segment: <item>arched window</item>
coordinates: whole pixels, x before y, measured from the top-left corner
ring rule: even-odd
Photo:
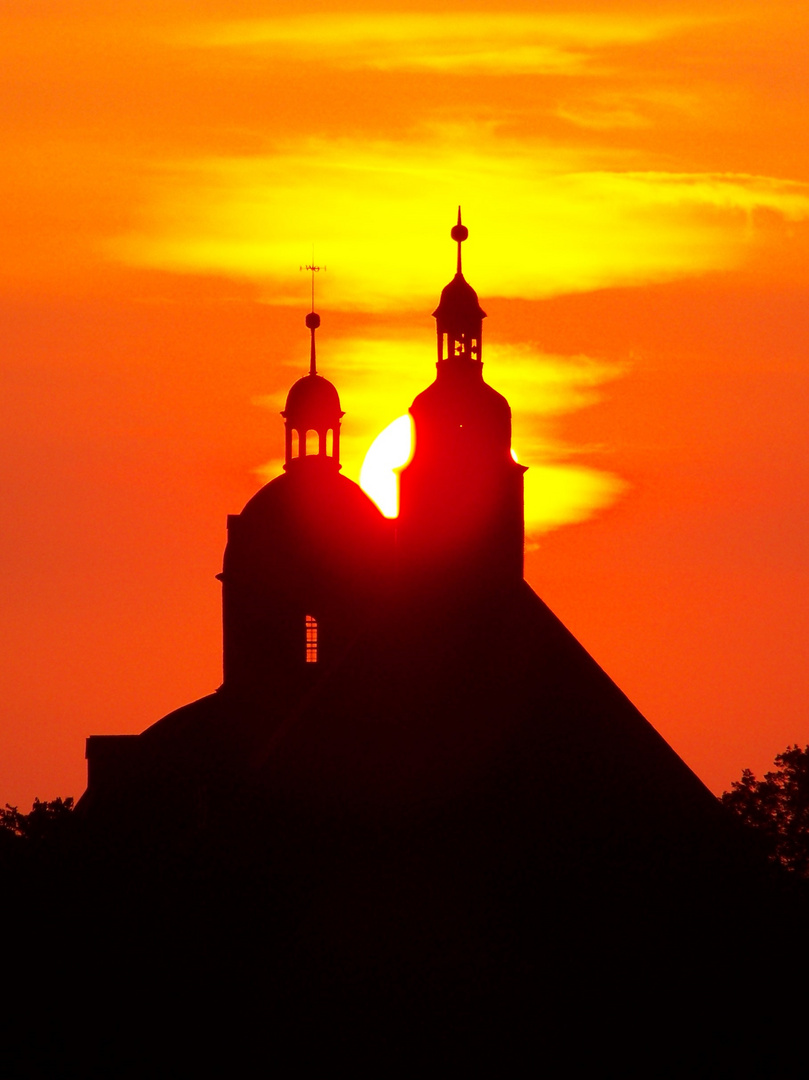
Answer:
[[[293,429],[291,435],[291,457],[295,458],[299,456],[300,448],[300,435],[297,430]]]
[[[307,456],[311,456],[316,455],[319,451],[319,436],[317,431],[311,429],[306,431],[305,436],[305,443],[304,454]]]
[[[305,657],[306,663],[314,663],[318,662],[318,624],[316,619],[310,615],[305,615]]]
[[[334,441],[334,432],[331,428],[326,431],[326,447],[325,452],[327,456],[332,457],[334,454],[334,449],[333,445]]]

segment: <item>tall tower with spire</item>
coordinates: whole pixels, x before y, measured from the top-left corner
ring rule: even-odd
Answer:
[[[482,311],[476,292],[463,276],[461,245],[469,237],[460,212],[450,235],[457,245],[456,274],[443,291],[435,313],[437,336],[436,380],[414,400],[410,410],[415,430],[415,448],[411,462],[401,471],[398,545],[403,573],[433,583],[456,584],[463,589],[519,584],[523,577],[523,467],[516,463],[511,450],[511,411],[507,400],[484,381],[482,370]]]

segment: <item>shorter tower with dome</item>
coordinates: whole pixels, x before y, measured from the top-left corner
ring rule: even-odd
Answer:
[[[335,663],[361,630],[391,571],[393,527],[359,486],[342,475],[339,454],[342,411],[336,386],[317,372],[315,335],[321,319],[313,310],[305,319],[311,335],[310,371],[292,385],[285,404],[285,471],[262,488],[237,515],[228,516],[228,539],[221,578],[223,589],[224,693],[289,702],[310,683],[322,666]]]
[[[138,736],[92,736],[87,739],[88,788],[81,802],[81,813],[89,818],[118,820],[136,792],[145,794],[170,817],[180,814],[190,795],[198,802],[220,797],[239,777],[257,746],[280,727],[292,708],[354,646],[389,588],[394,562],[394,527],[358,485],[340,473],[340,428],[343,414],[336,386],[317,372],[316,333],[321,321],[313,307],[304,320],[310,335],[309,372],[291,385],[282,414],[285,426],[285,459],[282,473],[263,486],[238,514],[227,515],[228,537],[221,571],[223,636],[223,682],[216,692],[171,713]]]

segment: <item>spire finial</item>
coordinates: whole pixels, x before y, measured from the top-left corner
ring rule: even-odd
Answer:
[[[461,244],[468,236],[468,229],[462,224],[461,215],[461,208],[459,204],[458,211],[457,224],[451,229],[451,238],[457,242],[457,274],[462,275],[462,267]]]
[[[315,273],[319,272],[321,269],[326,270],[326,267],[321,267],[315,264],[314,259],[314,244],[312,247],[312,259],[311,263],[300,267],[301,270],[306,270],[311,272],[311,311],[307,314],[305,322],[311,333],[310,358],[310,366],[309,375],[317,375],[316,362],[315,331],[320,325],[320,317],[314,310]]]

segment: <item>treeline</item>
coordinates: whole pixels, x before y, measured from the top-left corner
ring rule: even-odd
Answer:
[[[757,845],[770,861],[803,878],[809,878],[809,746],[792,745],[776,756],[773,769],[758,779],[750,769],[743,769],[741,779],[732,783],[730,791],[725,791],[720,798],[721,803],[750,829]],[[60,846],[72,834],[74,799],[67,797],[47,801],[35,800],[28,814],[8,804],[0,812],[0,854],[26,849],[43,851]]]

